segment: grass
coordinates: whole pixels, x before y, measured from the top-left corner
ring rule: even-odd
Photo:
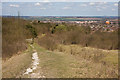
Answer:
[[[64,50],[63,50],[64,52],[53,51],[49,51],[41,47],[37,44],[34,44],[35,48],[37,51],[39,56],[40,62],[41,69],[44,74],[46,77],[47,78],[117,78],[117,64],[119,63],[116,63],[116,65],[110,65],[113,64],[112,61],[108,62],[105,59],[110,56],[113,57],[117,55],[116,51],[109,51],[109,53],[106,51],[101,50],[92,48],[83,47],[75,45],[70,45],[66,46],[61,45]],[[105,55],[101,57],[99,55],[93,56],[98,58],[93,59],[92,57],[92,59],[88,58],[94,54],[94,53],[97,54],[105,54]],[[70,48],[72,46],[74,55],[72,54]],[[102,64],[104,63],[100,60],[102,60],[109,64]],[[79,54],[75,54],[74,52],[78,52],[77,51],[81,52]],[[109,55],[109,56],[106,54],[114,54],[114,56],[113,55]],[[85,57],[84,53],[88,54]],[[115,62],[117,62],[116,59]]]
[[[38,52],[40,60],[40,65],[42,68],[43,72],[44,72],[46,77],[49,78],[59,78],[70,77],[69,74],[73,73],[69,70],[71,69],[69,65],[68,67],[69,63],[73,62],[74,63],[75,63],[71,57],[67,55],[62,54],[64,53],[54,52],[48,51],[42,48],[41,48],[37,45],[36,44],[36,48]]]
[[[117,54],[115,50],[110,51],[106,50],[92,48],[88,47],[84,47],[75,45],[60,45],[60,50],[61,52],[58,51],[59,49],[55,51],[51,51],[47,50],[46,49],[41,47],[36,43],[35,43],[32,45],[36,48],[34,49],[37,50],[39,58],[39,63],[37,70],[34,71],[34,73],[38,73],[42,72],[43,75],[47,78],[117,78],[118,72],[117,68],[118,64],[116,57],[117,59]],[[16,78],[21,77],[21,74],[30,66],[31,62],[31,54],[33,51],[30,45],[28,49],[28,50],[18,55],[16,55],[6,61],[3,61],[2,69],[3,71],[3,78]],[[98,54],[103,54],[105,55],[100,55]],[[37,78],[37,75],[36,76]]]
[[[29,46],[27,50],[23,52],[20,52],[20,54],[15,55],[9,59],[5,61],[2,62],[2,78],[15,78],[20,77],[20,76],[23,72],[21,71],[24,71],[27,67],[28,69],[28,65],[29,67],[31,63],[32,58],[31,60],[32,54],[32,48]]]
[[[99,72],[100,72],[103,74],[99,77],[114,77],[116,76],[117,78],[118,72],[118,51],[116,50],[107,50],[99,49],[88,47],[84,47],[76,45],[60,45],[60,48],[59,46],[58,50],[67,54],[70,54],[74,56],[78,59],[82,58],[88,61],[90,61],[90,65],[89,63],[88,67],[90,66],[95,69],[91,69],[93,73],[93,75],[96,71],[93,70],[97,70]],[[91,78],[92,76],[92,75],[90,76]],[[86,61],[85,64],[87,63]],[[103,67],[100,67],[101,66]]]
[[[0,65],[0,79],[2,79],[2,65]],[[0,57],[0,64],[2,64],[2,57]]]
[[[106,63],[110,63],[116,65],[118,64],[118,52],[116,51],[114,51],[111,53],[112,52],[108,53],[108,54],[105,58],[104,57],[102,61],[106,61]]]

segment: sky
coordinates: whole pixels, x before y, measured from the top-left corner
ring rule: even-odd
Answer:
[[[92,0],[88,2],[87,2],[88,0],[85,2],[77,2],[78,1],[74,2],[67,2],[67,0],[63,0],[59,2],[58,2],[54,0],[44,0],[42,3],[40,0],[37,2],[13,2],[9,0],[10,1],[6,0],[2,2],[2,15],[8,15],[17,16],[19,11],[21,17],[22,16],[117,16],[118,14],[118,3],[117,1],[119,0],[111,0],[104,2],[96,2],[93,0]]]
[[[1,2],[119,2],[120,0],[1,0]]]

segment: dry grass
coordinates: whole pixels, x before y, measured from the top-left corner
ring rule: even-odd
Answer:
[[[40,47],[38,44],[34,44],[34,46],[38,53],[40,61],[39,64],[40,62],[39,66],[40,66],[42,71],[46,78],[117,78],[118,72],[118,70],[117,65],[118,67],[117,58],[117,51],[112,51],[97,49],[85,47],[83,47],[75,45],[62,45],[60,46],[63,51],[64,52],[54,51],[49,51],[45,49]],[[110,59],[106,58],[108,57],[112,57],[114,61],[111,61],[109,62]],[[71,55],[71,46],[73,51],[72,52],[73,54]],[[99,57],[101,56],[98,54],[103,54],[104,56]],[[78,54],[74,52],[79,52]],[[99,58],[99,60],[97,59],[95,58]],[[112,55],[113,53],[114,55],[114,56]],[[109,56],[107,55],[110,54]],[[91,55],[91,59],[90,57]],[[96,59],[93,59],[94,58]],[[109,60],[106,60],[107,59]]]
[[[83,47],[79,45],[59,45],[57,49],[62,52],[68,53],[74,55],[79,55],[79,57],[82,57],[89,60],[95,60],[93,59],[97,60],[97,62],[104,58],[108,57],[111,58],[109,57],[114,58],[110,60],[114,60],[112,61],[115,62],[117,64],[118,64],[117,60],[118,54],[118,50],[106,50],[94,48],[88,47]]]
[[[19,52],[22,54],[17,54],[13,56],[9,59],[5,61],[2,61],[2,78],[16,78],[21,76],[22,73],[23,75],[23,71],[27,68],[29,67],[27,66],[30,66],[32,59],[31,60],[32,56],[32,48],[30,47],[29,46],[28,50],[27,50],[24,52]]]
[[[59,51],[64,53],[68,53],[68,55],[71,55],[77,59],[79,65],[77,66],[76,62],[75,64],[77,68],[74,69],[76,70],[75,73],[77,74],[73,74],[75,78],[76,77],[81,77],[85,78],[88,77],[95,78],[102,77],[100,78],[111,77],[117,77],[118,75],[118,51],[112,49],[118,49],[118,41],[117,37],[118,35],[117,31],[109,33],[105,32],[101,32],[99,31],[92,34],[91,35],[89,27],[85,27],[79,26],[80,27],[74,25],[74,28],[71,28],[69,24],[69,27],[68,24],[65,24],[67,28],[64,28],[66,29],[62,31],[58,31],[54,29],[55,32],[52,34],[45,34],[47,35],[43,37],[38,39],[38,43],[45,48],[49,50],[59,50]],[[75,44],[76,45],[71,45],[71,44]],[[93,47],[95,48],[90,48]],[[81,67],[78,67],[79,66]],[[82,69],[84,70],[81,70]],[[71,74],[72,76],[72,73]]]
[[[74,56],[79,59],[82,58],[88,61],[92,61],[89,63],[98,69],[99,72],[103,73],[103,77],[104,76],[114,77],[118,75],[118,51],[116,50],[107,50],[92,48],[88,47],[84,47],[76,45],[59,45],[58,50],[65,53],[70,54]],[[102,72],[104,68],[104,70],[106,71]],[[100,69],[100,65],[102,66]]]

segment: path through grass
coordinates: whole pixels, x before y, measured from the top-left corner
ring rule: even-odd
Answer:
[[[35,44],[34,45],[36,50],[37,50],[40,61],[39,63],[40,63],[41,70],[47,79],[48,78],[101,78],[99,77],[103,78],[112,77],[110,78],[117,77],[117,73],[116,72],[112,72],[109,70],[113,69],[109,66],[109,67],[100,63],[97,63],[90,60],[87,60],[78,56],[79,57],[76,57],[72,55],[61,52],[58,52],[54,51],[54,52],[46,50],[46,49],[40,47],[39,45]],[[118,70],[113,70],[116,71]]]

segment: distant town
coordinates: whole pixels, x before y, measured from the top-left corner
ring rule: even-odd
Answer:
[[[73,24],[78,24],[80,26],[89,26],[91,28],[92,32],[98,31],[98,30],[102,32],[113,32],[117,30],[118,28],[118,18],[116,17],[30,17],[32,18],[28,18],[32,20],[31,23],[55,23],[60,24],[64,23]]]
[[[60,24],[65,23],[72,24],[76,24],[80,26],[89,27],[91,28],[92,32],[95,32],[99,30],[99,31],[104,32],[112,32],[116,31],[119,27],[118,26],[118,17],[116,16],[89,16],[91,17],[87,16],[80,16],[82,17],[74,16],[20,16],[20,18],[24,18],[26,20],[30,20],[32,24],[33,23],[53,23]],[[19,16],[2,16],[5,17],[16,17],[16,18]]]

